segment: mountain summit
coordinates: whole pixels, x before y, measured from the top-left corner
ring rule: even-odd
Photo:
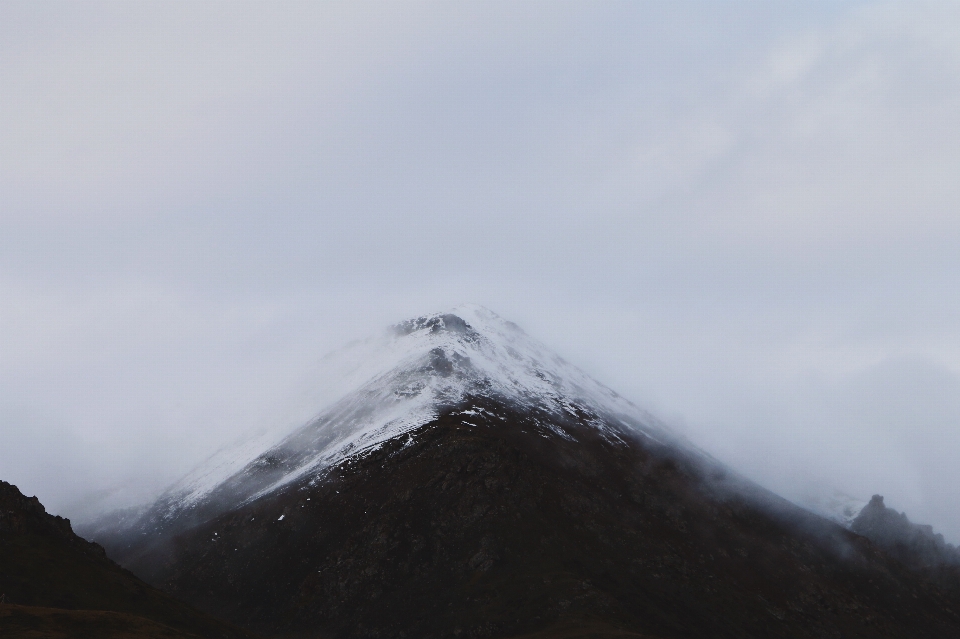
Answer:
[[[274,445],[259,450],[257,438],[214,456],[164,493],[153,510],[162,521],[174,521],[185,511],[208,515],[249,502],[305,478],[322,478],[324,471],[353,456],[375,448],[389,440],[410,434],[472,400],[492,401],[538,416],[538,428],[575,441],[578,428],[589,427],[611,440],[619,440],[622,428],[659,440],[673,438],[657,420],[550,351],[517,326],[479,305],[464,305],[447,312],[420,317],[397,323],[379,336],[337,352],[328,364],[348,372],[342,384],[349,389],[340,400]],[[461,413],[467,421],[485,409],[470,405]]]
[[[513,324],[478,306],[412,319],[338,353],[347,393],[311,421],[269,445],[258,442],[218,455],[168,491],[147,510],[101,528],[95,537],[114,558],[147,580],[205,610],[273,637],[537,637],[641,637],[667,639],[703,637],[956,637],[960,628],[960,586],[947,577],[932,581],[854,532],[802,509],[749,482],[681,440],[647,414],[546,349]]]

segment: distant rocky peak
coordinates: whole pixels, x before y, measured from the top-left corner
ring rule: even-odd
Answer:
[[[912,523],[904,512],[898,512],[885,506],[883,496],[877,494],[872,497],[870,501],[860,512],[850,527],[853,531],[866,537],[891,554],[903,563],[916,568],[925,568],[943,565],[960,565],[960,551],[952,545],[945,542],[942,535],[934,532],[932,526]]]
[[[527,338],[526,333],[516,324],[501,317],[483,306],[472,304],[465,304],[443,312],[416,317],[399,322],[391,327],[391,332],[397,337],[416,336],[434,336],[445,335],[453,338],[460,342],[475,342],[481,337],[494,340],[503,339],[511,340]]]
[[[451,313],[427,316],[406,320],[393,326],[395,332],[400,335],[408,335],[420,331],[427,331],[431,333],[450,332],[465,335],[475,334],[476,332],[464,319]]]

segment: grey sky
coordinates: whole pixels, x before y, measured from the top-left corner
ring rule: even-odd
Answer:
[[[67,515],[146,498],[225,442],[260,428],[304,420],[323,393],[316,363],[325,352],[401,318],[469,302],[480,302],[514,321],[621,393],[653,409],[706,449],[777,490],[793,494],[836,487],[863,498],[882,492],[890,504],[960,540],[960,85],[960,5],[953,3],[560,3],[48,4],[0,2],[0,475]]]

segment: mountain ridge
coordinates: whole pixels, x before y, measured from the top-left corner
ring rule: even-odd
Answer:
[[[960,568],[960,549],[953,545],[945,542],[942,534],[934,532],[932,526],[910,522],[906,514],[885,506],[883,496],[875,494],[853,521],[850,529],[869,538],[879,546],[905,564],[919,570],[936,570],[946,566]],[[960,577],[959,571],[955,577]]]
[[[0,480],[0,590],[5,603],[0,604],[0,635],[5,637],[26,636],[113,636],[254,639],[251,634],[207,615],[155,589],[109,559],[101,546],[75,535],[68,519],[48,514],[37,497],[25,497],[15,485]]]

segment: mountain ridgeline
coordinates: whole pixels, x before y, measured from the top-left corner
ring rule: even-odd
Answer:
[[[913,568],[947,580],[953,579],[956,586],[960,586],[956,580],[960,573],[960,549],[944,541],[943,536],[934,532],[931,526],[911,523],[905,514],[886,507],[882,496],[874,495],[870,502],[862,509],[852,523],[851,530],[865,536],[903,563]]]
[[[343,351],[353,389],[313,420],[276,441],[223,451],[176,485],[148,508],[88,529],[113,557],[149,582],[207,611],[270,637],[540,637],[642,637],[662,639],[704,637],[956,637],[960,631],[960,591],[946,566],[933,577],[863,536],[802,509],[744,479],[678,437],[652,417],[547,350],[514,325],[479,307],[467,307],[404,322],[377,338]]]
[[[48,514],[37,498],[24,496],[16,486],[0,480],[0,593],[4,597],[0,609],[0,637],[139,637],[252,639],[253,635],[215,619],[148,585],[107,558],[102,548],[75,535],[68,520]]]

